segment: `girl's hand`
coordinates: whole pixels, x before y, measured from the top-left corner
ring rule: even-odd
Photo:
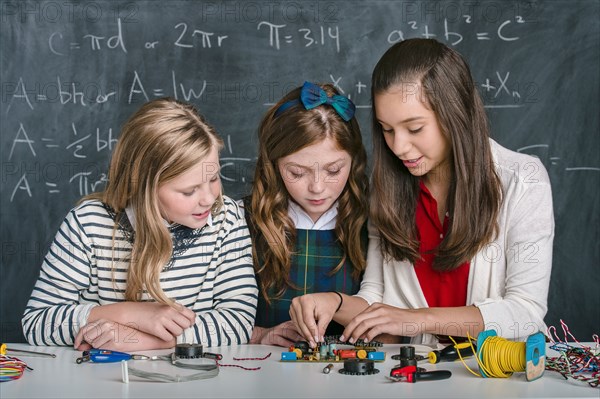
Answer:
[[[124,325],[111,320],[101,319],[89,323],[82,327],[75,338],[74,345],[74,349],[83,351],[94,348],[125,352],[135,351],[173,348],[176,344],[176,338],[166,341],[160,339],[154,336],[138,330],[130,326]]]
[[[340,339],[347,340],[351,343],[356,342],[359,338],[369,342],[384,334],[382,337],[388,336],[415,336],[421,332],[415,317],[410,310],[402,309],[380,303],[374,303],[354,318],[346,327]]]
[[[177,337],[182,334],[184,330],[194,325],[196,317],[195,312],[179,304],[176,304],[177,308],[168,305],[156,303],[147,303],[135,303],[140,305],[139,314],[137,318],[139,321],[139,325],[133,326],[141,331],[155,336],[164,341],[169,341]]]
[[[174,307],[167,305],[154,302],[121,302],[119,303],[95,307],[91,311],[88,320],[88,324],[95,321],[102,320],[111,320],[120,324],[132,327],[137,330],[146,333],[166,342],[171,340],[182,334],[184,330],[194,325],[196,317],[195,312],[179,304]]]
[[[101,319],[87,324],[80,329],[74,341],[74,348],[77,350],[88,350],[93,348],[119,351],[129,346],[133,343],[137,343],[140,338],[140,332],[131,327],[125,326],[110,320]]]
[[[296,328],[295,324],[291,321],[288,321],[271,328],[255,327],[253,331],[252,337],[249,343],[254,344],[275,345],[277,346],[288,347],[296,343],[296,342],[305,340]]]
[[[322,342],[327,326],[331,321],[340,303],[340,297],[335,293],[329,292],[327,293],[319,293],[309,294],[294,298],[290,307],[290,316],[297,329],[309,343],[310,347],[315,347],[317,342]]]

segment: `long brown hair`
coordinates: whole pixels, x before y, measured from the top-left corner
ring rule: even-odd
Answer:
[[[420,84],[424,103],[435,115],[441,130],[451,144],[452,161],[449,191],[446,204],[451,216],[448,233],[437,249],[434,265],[435,270],[451,270],[472,259],[483,246],[494,239],[498,231],[498,217],[501,201],[501,184],[494,167],[489,138],[489,129],[483,104],[475,86],[467,63],[456,51],[432,39],[409,39],[396,44],[386,51],[375,67],[372,76],[371,98],[373,105],[375,96],[396,86]],[[407,260],[413,263],[419,258],[419,243],[415,219],[416,204],[419,193],[419,178],[412,175],[403,164],[387,146],[375,112],[372,121],[374,163],[373,167],[372,196],[371,219],[380,234],[382,251],[384,255],[397,260]]]
[[[214,147],[221,148],[223,143],[214,130],[192,106],[169,98],[163,98],[146,103],[127,121],[123,128],[111,160],[107,185],[104,191],[85,196],[82,200],[99,200],[110,207],[116,214],[115,224],[113,232],[113,249],[115,245],[114,233],[126,207],[132,207],[135,213],[136,226],[127,278],[125,297],[126,301],[139,301],[144,290],[157,301],[167,304],[172,302],[165,294],[160,286],[160,273],[172,255],[173,244],[172,239],[162,217],[157,193],[160,185],[180,175],[204,160]],[[222,200],[218,199],[215,206],[220,206]]]
[[[355,117],[345,123],[331,106],[320,106],[307,111],[300,103],[293,106],[280,115],[275,115],[281,104],[300,98],[300,88],[296,88],[286,95],[266,113],[259,127],[259,149],[251,199],[251,224],[254,231],[253,256],[257,275],[259,279],[263,296],[269,301],[268,292],[273,289],[276,297],[282,295],[288,287],[294,287],[289,278],[291,256],[294,250],[296,235],[296,229],[288,214],[288,203],[290,199],[277,165],[278,160],[311,145],[318,143],[327,138],[333,139],[341,150],[347,151],[351,158],[352,163],[348,180],[338,200],[338,212],[335,230],[336,236],[344,250],[344,257],[331,274],[337,272],[348,257],[353,266],[352,277],[358,280],[366,264],[366,243],[361,241],[361,231],[366,222],[368,214],[368,179],[366,173],[367,161],[360,130]],[[330,96],[339,93],[331,84],[318,85]]]

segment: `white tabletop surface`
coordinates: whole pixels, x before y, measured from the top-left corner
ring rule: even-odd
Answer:
[[[385,345],[386,361],[375,365],[381,371],[376,375],[361,376],[342,375],[338,371],[343,365],[337,362],[330,375],[322,372],[325,363],[287,363],[279,361],[284,348],[258,345],[246,345],[204,349],[223,354],[222,364],[236,364],[248,367],[262,367],[256,371],[249,371],[234,367],[221,367],[219,375],[211,379],[175,383],[153,382],[130,375],[129,383],[122,383],[121,363],[90,363],[76,364],[75,360],[82,354],[67,347],[32,347],[22,344],[9,344],[8,348],[33,350],[57,354],[55,358],[18,356],[35,370],[27,370],[20,380],[0,383],[0,398],[198,398],[443,398],[600,398],[600,390],[583,383],[565,379],[557,372],[546,371],[543,377],[529,383],[525,378],[525,373],[516,373],[508,379],[479,378],[473,375],[459,362],[432,364],[425,362],[418,363],[429,370],[452,370],[452,378],[440,381],[421,381],[414,383],[392,382],[386,377],[399,362],[391,359],[391,355],[398,354],[400,345]],[[140,369],[175,375],[186,375],[195,372],[175,367],[165,361],[151,361],[137,360],[129,362],[131,366]],[[270,359],[259,361],[236,361],[232,358],[263,357],[269,353]],[[473,370],[477,370],[476,360],[471,358],[466,362]],[[143,354],[167,354],[172,351],[150,351]],[[426,354],[426,347],[417,347],[417,353]]]

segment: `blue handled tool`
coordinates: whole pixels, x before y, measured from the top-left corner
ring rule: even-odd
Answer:
[[[90,361],[98,363],[104,363],[119,362],[125,360],[149,360],[153,358],[145,355],[134,355],[122,352],[100,349],[91,349],[83,352],[82,357],[76,358],[76,363],[79,364]]]

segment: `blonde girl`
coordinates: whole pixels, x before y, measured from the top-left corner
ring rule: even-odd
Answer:
[[[29,343],[35,345],[73,345],[77,349],[99,348],[126,351],[169,348],[180,342],[199,343],[210,346],[246,343],[250,338],[256,310],[257,291],[252,265],[250,236],[245,221],[236,203],[221,193],[218,153],[223,143],[213,129],[192,106],[168,98],[152,101],[142,106],[125,124],[111,160],[108,183],[104,191],[87,196],[66,216],[43,262],[40,274],[23,316],[23,331]]]

